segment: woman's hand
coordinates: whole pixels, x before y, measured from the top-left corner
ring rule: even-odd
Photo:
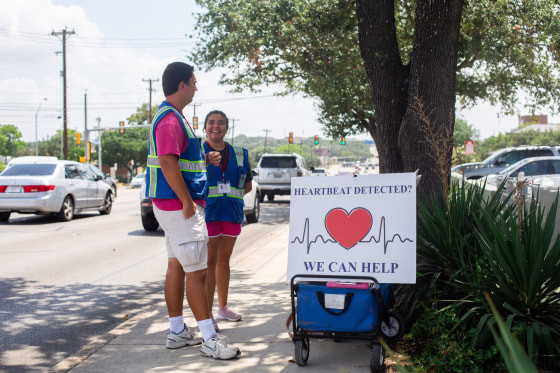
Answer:
[[[219,152],[215,151],[210,151],[212,152],[207,153],[206,157],[206,161],[207,165],[212,164],[215,166],[219,166],[221,161],[221,156]]]

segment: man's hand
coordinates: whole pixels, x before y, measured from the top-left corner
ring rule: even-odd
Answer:
[[[186,202],[188,203],[183,203],[183,213],[186,219],[188,219],[193,216],[194,216],[197,210],[196,203],[191,200],[192,201]]]
[[[215,166],[219,166],[221,161],[221,156],[219,152],[215,151],[210,151],[212,152],[207,153],[207,166],[208,164],[212,164]]]

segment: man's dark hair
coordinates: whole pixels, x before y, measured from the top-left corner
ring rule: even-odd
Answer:
[[[210,111],[207,115],[204,122],[204,129],[206,129],[206,125],[210,115],[214,114],[218,114],[223,116],[225,118],[226,128],[227,129],[229,129],[228,122],[228,118],[225,113],[219,110],[212,110],[214,111]]]
[[[188,64],[181,62],[171,62],[166,68],[163,73],[162,80],[162,85],[164,94],[166,97],[178,91],[179,84],[183,81],[188,84],[193,74],[194,67]]]

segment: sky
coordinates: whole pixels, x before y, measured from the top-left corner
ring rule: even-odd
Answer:
[[[20,129],[23,141],[35,141],[35,136],[41,140],[53,135],[63,127],[62,114],[63,87],[62,72],[62,36],[52,35],[66,29],[69,33],[66,44],[67,108],[68,128],[83,131],[86,120],[88,128],[118,126],[118,121],[124,121],[143,104],[149,101],[149,79],[153,80],[152,104],[156,105],[164,99],[161,87],[161,75],[166,65],[173,61],[183,61],[195,66],[198,90],[192,103],[183,111],[189,121],[196,112],[201,124],[207,112],[217,108],[224,111],[232,121],[234,135],[285,137],[292,131],[296,137],[318,135],[324,140],[314,100],[298,95],[283,97],[272,96],[282,87],[264,87],[261,93],[227,93],[232,88],[218,85],[220,71],[205,72],[187,57],[196,43],[185,35],[193,33],[195,20],[192,13],[202,11],[193,0],[160,0],[156,2],[141,0],[0,0],[0,124],[14,124]],[[517,128],[518,116],[498,116],[499,110],[485,103],[468,110],[458,109],[457,114],[479,131],[482,139]],[[549,122],[560,123],[560,118],[549,116]],[[370,139],[364,134],[358,138]],[[519,115],[527,114],[520,109]]]

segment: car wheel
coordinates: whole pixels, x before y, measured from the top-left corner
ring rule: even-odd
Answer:
[[[111,213],[112,209],[112,195],[109,191],[109,193],[107,193],[104,200],[104,204],[102,208],[99,211],[101,215],[107,215]]]
[[[60,210],[57,214],[57,216],[58,220],[63,221],[69,221],[73,219],[74,213],[74,204],[73,200],[71,196],[66,196],[63,201],[62,206]]]
[[[260,194],[258,192],[255,198],[252,213],[246,215],[247,223],[257,223],[259,219],[260,211],[260,201],[259,203],[260,198]]]
[[[260,193],[258,198],[260,203],[264,202],[265,193],[264,195],[264,193]]]
[[[0,222],[8,222],[11,212],[7,211],[9,212],[0,212]]]
[[[147,231],[156,231],[160,225],[154,215],[150,214],[145,215],[141,216],[143,228]]]
[[[267,197],[268,201],[273,201],[275,196],[275,194],[273,193],[267,193]]]

